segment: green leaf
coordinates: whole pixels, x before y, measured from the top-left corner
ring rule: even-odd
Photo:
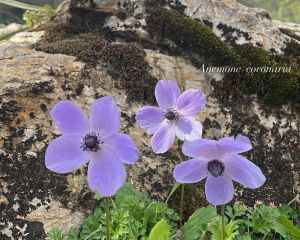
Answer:
[[[51,17],[55,15],[55,10],[49,5],[45,5],[38,11],[28,10],[27,9],[23,15],[23,19],[26,23],[26,24],[30,29],[35,28],[49,21]]]
[[[165,202],[166,204],[170,198],[178,188],[181,184],[182,183],[176,182],[175,182],[168,197]]]
[[[170,238],[170,226],[167,222],[166,220],[162,219],[155,225],[151,231],[150,235],[148,240],[169,240]]]
[[[184,225],[183,228],[183,235],[185,240],[192,240],[199,239],[199,236],[204,236],[204,235],[207,230],[207,225],[213,218],[217,216],[216,210],[217,209],[211,206],[206,207],[198,209],[189,219]]]
[[[65,240],[65,236],[61,231],[61,230],[57,228],[53,228],[48,234],[46,238],[46,240]]]
[[[298,238],[300,238],[300,230],[297,228],[295,226],[292,221],[288,219],[285,215],[279,216],[276,220],[274,230],[281,234],[283,237],[285,233],[283,232],[287,231],[293,235]],[[277,221],[278,224],[276,224]]]
[[[235,219],[244,215],[247,210],[247,207],[246,206],[242,204],[237,203],[232,206],[228,205],[227,207],[226,205],[226,214],[231,220],[235,220]]]
[[[238,226],[236,221],[230,221],[225,227],[225,237],[226,235],[225,239],[227,240],[231,240],[235,238],[233,237],[235,237],[240,233],[237,230]]]
[[[250,236],[248,235],[241,235],[239,236],[238,236],[234,239],[239,240],[252,240]]]
[[[79,236],[80,234],[80,230],[78,228],[72,227],[71,227],[68,233],[67,240],[80,240]]]
[[[213,240],[223,240],[223,231],[222,226],[221,217],[218,217],[213,219],[212,223],[209,223],[208,226],[208,231],[210,231],[212,235],[211,238]],[[224,235],[224,240],[232,240],[239,235],[238,226],[238,225],[237,221],[232,221],[232,220],[227,224],[226,224],[224,228],[224,232],[225,236]]]

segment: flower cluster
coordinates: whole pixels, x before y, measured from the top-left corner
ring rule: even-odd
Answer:
[[[233,180],[249,188],[259,188],[265,181],[265,177],[259,168],[251,162],[238,154],[251,150],[252,146],[249,138],[241,135],[234,137],[225,137],[217,141],[215,140],[202,139],[202,124],[196,120],[196,115],[203,110],[206,104],[205,94],[201,90],[190,89],[181,93],[176,81],[162,80],[156,84],[155,93],[156,99],[159,107],[147,106],[139,110],[136,116],[137,122],[142,128],[146,128],[147,132],[152,135],[151,144],[154,153],[163,153],[169,150],[172,146],[176,137],[184,141],[183,148],[183,153],[192,158],[177,165],[174,170],[174,178],[181,183],[194,183],[206,178],[205,190],[207,201],[214,205],[223,205],[232,200],[234,193]],[[89,119],[81,109],[69,100],[61,100],[52,108],[51,115],[62,135],[51,142],[47,149],[45,159],[47,168],[58,173],[66,173],[74,171],[89,162],[87,178],[91,189],[98,192],[104,197],[113,196],[124,183],[126,179],[126,173],[123,163],[133,164],[139,159],[139,152],[133,141],[128,135],[120,133],[120,112],[112,97],[102,97],[94,102],[91,108]]]
[[[176,180],[181,183],[195,183],[207,177],[205,187],[206,199],[213,205],[222,205],[227,203],[232,200],[234,193],[233,183],[232,180],[236,181],[249,188],[259,188],[265,181],[265,177],[259,168],[247,159],[238,154],[253,149],[249,138],[239,135],[236,138],[232,137],[224,137],[218,141],[212,140],[202,139],[202,127],[201,123],[195,120],[195,115],[205,108],[206,101],[204,93],[199,90],[189,89],[181,94],[178,86],[175,81],[162,80],[156,85],[155,94],[159,108],[150,106],[144,107],[137,113],[136,119],[140,126],[147,129],[148,134],[153,134],[151,144],[154,152],[159,153],[163,153],[170,149],[173,144],[176,135],[180,139],[185,141],[183,147],[183,153],[193,159],[181,163],[175,167],[173,175]]]

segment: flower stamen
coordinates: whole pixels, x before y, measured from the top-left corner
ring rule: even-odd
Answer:
[[[215,160],[210,161],[207,165],[207,169],[210,174],[215,177],[221,176],[223,173],[225,168],[223,163],[220,161],[215,159]]]
[[[94,132],[92,132],[87,134],[86,134],[83,139],[83,141],[80,147],[81,147],[83,151],[89,151],[96,152],[100,150],[100,145],[104,143],[105,142],[101,142],[101,140],[100,135]]]
[[[164,116],[167,120],[172,121],[177,121],[179,117],[179,115],[177,111],[173,108],[168,108],[164,114]]]

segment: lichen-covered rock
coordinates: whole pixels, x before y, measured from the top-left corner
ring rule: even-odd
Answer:
[[[273,23],[277,25],[278,29],[283,33],[291,37],[292,38],[297,40],[300,41],[300,24],[293,23],[289,22],[285,22],[274,20],[273,19]]]
[[[300,116],[292,106],[273,107],[268,105],[255,95],[243,94],[236,86],[223,83],[224,74],[203,72],[191,58],[192,52],[174,47],[173,43],[164,39],[160,42],[149,36],[146,26],[146,8],[142,1],[130,1],[131,6],[124,0],[118,7],[119,15],[104,14],[100,16],[85,9],[96,6],[89,5],[68,12],[69,16],[94,16],[79,23],[75,17],[75,24],[69,25],[74,19],[62,17],[64,24],[61,28],[51,28],[54,34],[45,33],[43,42],[39,42],[33,46],[43,51],[34,50],[31,45],[42,37],[43,33],[28,33],[18,34],[10,41],[0,43],[0,153],[1,157],[0,172],[0,204],[2,212],[0,218],[0,239],[43,239],[51,227],[62,227],[65,232],[72,226],[79,226],[96,203],[86,185],[86,169],[83,168],[73,173],[62,175],[51,172],[45,168],[44,157],[46,147],[59,133],[48,112],[59,99],[71,99],[87,112],[94,100],[102,96],[109,95],[115,99],[121,111],[122,121],[122,130],[131,135],[141,152],[141,157],[135,166],[127,166],[128,178],[138,189],[157,199],[165,199],[174,181],[172,174],[174,166],[180,162],[182,157],[180,153],[181,143],[176,143],[170,151],[164,154],[154,155],[150,145],[150,136],[135,123],[135,114],[141,106],[155,104],[153,89],[157,79],[176,79],[181,89],[196,88],[203,89],[207,96],[206,110],[197,117],[203,124],[203,137],[216,139],[226,135],[244,134],[250,137],[254,148],[245,155],[262,169],[267,178],[266,184],[262,188],[255,190],[245,189],[236,184],[235,199],[251,205],[258,201],[276,205],[289,202],[300,190],[299,176],[300,168]],[[170,6],[189,13],[190,9],[198,3],[195,14],[208,24],[216,22],[203,16],[204,10],[218,13],[218,18],[223,24],[230,15],[237,20],[227,22],[232,24],[239,19],[249,20],[249,26],[244,22],[240,30],[249,33],[249,41],[253,41],[258,37],[260,29],[254,29],[250,23],[258,20],[252,15],[246,15],[245,8],[231,1],[212,1],[190,1],[186,0]],[[206,204],[203,192],[203,184],[191,186],[186,213],[190,215],[195,208]],[[282,33],[275,32],[268,40],[263,33],[261,39],[266,49],[273,47],[280,49],[285,45]],[[262,24],[274,24],[265,17],[258,15],[258,19],[262,18]],[[239,93],[234,97],[227,92],[232,88]],[[108,27],[109,35],[101,31],[103,26]],[[260,52],[259,59],[265,60],[265,54]],[[80,32],[75,32],[73,26],[79,26]],[[94,31],[86,27],[87,21]],[[273,42],[275,35],[282,36]],[[173,200],[173,206],[176,207],[176,196]],[[247,46],[240,51],[247,52]],[[136,43],[126,43],[137,39]],[[76,1],[85,4],[88,1]],[[254,54],[247,58],[255,58]]]
[[[118,9],[118,5],[119,1],[115,0],[72,0],[74,6],[80,7],[84,7],[98,9],[101,11],[110,12],[112,12]]]
[[[29,49],[27,44],[21,43],[8,42],[0,44],[0,71],[6,74],[1,74],[0,79],[1,86],[0,99],[1,149],[1,163],[0,173],[2,186],[0,192],[3,214],[1,214],[1,239],[15,239],[23,235],[28,239],[43,239],[47,231],[52,227],[64,225],[65,230],[82,223],[83,218],[96,203],[86,186],[84,170],[78,171],[70,177],[53,173],[46,169],[44,162],[44,153],[49,142],[59,134],[50,117],[49,112],[54,104],[61,99],[71,99],[88,112],[89,107],[95,99],[102,96],[109,95],[114,98],[121,109],[123,131],[129,132],[143,154],[139,162],[134,166],[129,168],[129,178],[136,184],[138,189],[151,193],[153,197],[162,199],[166,197],[173,180],[171,171],[178,160],[177,154],[170,153],[163,156],[156,156],[152,152],[149,144],[150,140],[142,129],[137,126],[134,119],[135,114],[142,104],[128,102],[125,91],[119,87],[118,83],[109,76],[104,67],[98,66],[92,68],[70,56],[59,54],[49,54]],[[57,217],[53,220],[54,212],[57,212]],[[83,178],[83,183],[79,185],[75,182],[82,182]],[[62,219],[61,215],[69,215]],[[72,218],[79,218],[74,222]],[[58,206],[56,202],[62,202]]]
[[[21,43],[26,43],[31,44],[35,43],[39,40],[40,40],[43,35],[44,37],[44,31],[34,32],[30,32],[24,31],[26,32],[21,32],[14,35],[9,39],[10,42]]]
[[[229,41],[233,40],[239,44],[251,42],[253,45],[262,46],[267,50],[273,50],[278,53],[282,53],[282,48],[286,42],[289,42],[291,38],[287,35],[281,32],[278,27],[271,18],[270,14],[266,10],[258,8],[251,8],[238,3],[234,0],[221,0],[223,1],[215,0],[180,0],[181,4],[185,7],[184,11],[187,16],[204,21],[210,26],[216,34],[224,39]]]
[[[274,21],[266,10],[258,8],[251,8],[236,2],[236,0],[183,0],[179,1],[171,0],[169,1],[162,1],[170,7],[184,12],[187,16],[201,21],[211,28],[215,34],[227,42],[240,44],[251,43],[255,46],[263,47],[264,49],[278,53],[282,53],[282,50],[291,39],[295,39],[300,42],[299,31],[300,25],[293,23],[283,23],[279,21]],[[146,7],[160,1],[121,0],[117,1],[74,0],[68,0],[60,5],[69,7],[62,7],[58,10],[70,17],[69,8],[72,1],[72,6],[94,9],[97,11],[109,12],[113,14],[106,19],[105,26],[117,34],[127,32],[127,34],[131,33],[133,37],[141,38],[150,41],[154,41],[147,35],[145,19],[147,14]]]

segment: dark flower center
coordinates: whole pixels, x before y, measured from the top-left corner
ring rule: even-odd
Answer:
[[[175,109],[171,108],[170,108],[168,109],[167,109],[164,115],[166,119],[170,121],[174,121],[178,120],[179,116],[177,111]]]
[[[207,165],[207,168],[209,172],[212,176],[217,177],[222,175],[224,171],[224,164],[218,160],[214,160],[210,161]]]
[[[100,138],[99,134],[95,133],[96,132],[92,132],[87,134],[86,134],[83,139],[83,143],[82,143],[81,147],[83,151],[87,151],[98,152],[96,151],[100,150],[100,145],[104,142],[101,142],[101,138]]]

